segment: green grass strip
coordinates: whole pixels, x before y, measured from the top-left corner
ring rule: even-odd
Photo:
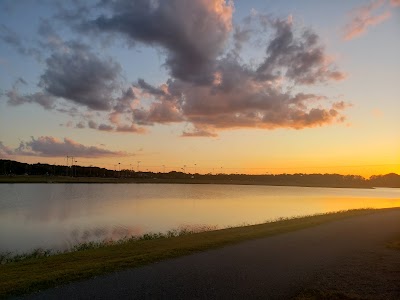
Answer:
[[[101,247],[54,255],[46,257],[32,258],[0,265],[0,297],[25,294],[56,286],[70,282],[120,270],[142,266],[163,260],[236,243],[248,240],[266,237],[289,232],[314,226],[325,223],[350,217],[370,214],[382,210],[362,209],[281,220],[269,223],[197,233],[168,238],[162,238],[146,240],[134,240]]]

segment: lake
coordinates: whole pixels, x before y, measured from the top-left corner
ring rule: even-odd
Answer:
[[[65,250],[78,243],[122,238],[126,236],[139,235],[149,232],[164,232],[168,230],[186,227],[216,226],[220,228],[239,225],[260,223],[282,217],[289,217],[357,208],[373,208],[400,207],[400,189],[381,188],[373,189],[352,189],[231,185],[169,184],[0,184],[0,251],[24,252],[39,248]]]

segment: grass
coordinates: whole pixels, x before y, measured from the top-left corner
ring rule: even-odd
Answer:
[[[263,224],[232,228],[189,234],[149,234],[139,238],[127,239],[123,241],[114,242],[109,245],[105,244],[83,244],[71,252],[48,256],[39,254],[15,260],[0,266],[0,297],[25,294],[52,287],[70,282],[124,269],[138,267],[163,260],[236,243],[248,240],[266,237],[302,229],[350,217],[370,214],[380,210],[362,209],[287,219],[281,219],[277,221]]]
[[[0,252],[0,265],[18,262],[25,260],[41,258],[67,253],[113,246],[141,241],[161,239],[170,238],[192,234],[217,230],[218,226],[200,225],[187,225],[178,228],[170,230],[164,233],[160,232],[155,233],[153,232],[146,233],[140,236],[125,237],[118,240],[90,241],[78,244],[69,249],[62,251],[38,248],[32,251],[23,253]]]

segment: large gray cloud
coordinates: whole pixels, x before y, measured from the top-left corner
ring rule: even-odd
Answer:
[[[270,80],[282,76],[292,81],[296,84],[314,84],[320,82],[325,82],[331,80],[340,80],[344,78],[345,74],[336,70],[334,65],[330,61],[329,57],[325,53],[324,47],[320,44],[318,35],[310,30],[305,30],[300,37],[296,37],[293,28],[292,20],[286,20],[278,19],[269,21],[275,33],[266,50],[266,57],[263,63],[258,67],[257,72],[261,80]]]
[[[114,99],[113,92],[118,89],[118,81],[121,69],[120,65],[110,59],[101,59],[90,50],[88,46],[75,42],[71,42],[67,44],[68,48],[65,52],[54,52],[46,61],[46,69],[44,73],[41,77],[40,86],[48,93],[54,96],[69,100],[77,104],[85,106],[94,110],[110,110]]]
[[[317,34],[308,29],[296,33],[291,20],[268,19],[262,16],[260,18],[272,33],[271,38],[266,47],[266,58],[257,65],[250,66],[240,59],[241,43],[249,40],[252,31],[246,28],[235,31],[235,41],[234,50],[215,60],[215,70],[212,83],[199,85],[196,81],[191,82],[177,78],[170,79],[160,87],[155,87],[140,79],[135,86],[139,90],[138,94],[151,95],[154,100],[149,107],[135,109],[133,115],[136,123],[143,125],[163,124],[173,122],[187,122],[193,125],[194,131],[184,131],[183,136],[214,136],[219,129],[242,128],[263,128],[267,129],[284,128],[300,129],[310,127],[321,126],[337,122],[343,122],[345,118],[342,112],[348,105],[341,101],[331,102],[325,96],[311,93],[291,92],[293,86],[311,85],[344,79],[345,74],[337,70],[334,64],[328,58]]]
[[[183,80],[206,82],[210,81],[215,60],[224,50],[224,46],[231,30],[233,6],[224,0],[200,0],[196,1],[188,0],[150,1],[146,0],[119,0],[115,1],[103,1],[104,5],[109,9],[106,14],[100,16],[94,20],[82,23],[81,28],[85,30],[93,30],[120,33],[132,44],[139,42],[152,46],[160,47],[166,52],[167,56],[165,64],[169,69],[173,77]]]
[[[94,146],[86,146],[76,142],[71,139],[67,138],[60,140],[56,138],[48,136],[42,136],[38,138],[32,137],[30,141],[22,141],[18,147],[14,149],[6,146],[0,141],[0,153],[7,154],[8,156],[15,155],[37,156],[56,157],[64,157],[68,155],[72,155],[78,157],[86,157],[90,158],[97,157],[111,157],[126,156],[133,155],[126,152],[108,150]]]

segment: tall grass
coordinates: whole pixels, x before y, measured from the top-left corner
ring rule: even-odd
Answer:
[[[91,249],[96,249],[108,246],[130,243],[140,241],[162,239],[177,237],[197,233],[211,231],[219,229],[217,225],[195,225],[187,224],[165,232],[149,232],[139,236],[127,236],[117,240],[106,239],[101,241],[94,241],[79,243],[65,250],[60,250],[37,248],[31,251],[22,253],[4,252],[0,252],[0,264],[4,265],[8,263],[17,262],[29,259],[42,258],[54,255],[72,252],[83,251]]]

